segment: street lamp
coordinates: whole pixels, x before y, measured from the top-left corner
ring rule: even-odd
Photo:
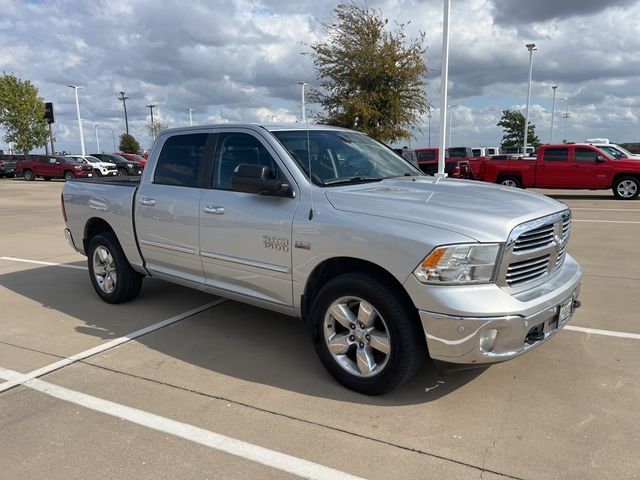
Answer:
[[[305,89],[306,83],[302,81],[298,81],[297,84],[301,86],[301,103],[302,119],[302,123],[306,123],[306,115],[305,94]]]
[[[446,136],[447,106],[448,70],[449,31],[450,19],[449,17],[451,0],[444,0],[443,23],[442,61],[440,111],[440,122],[438,168],[436,176],[440,178],[446,176],[445,171],[445,158]]]
[[[556,91],[558,87],[559,86],[555,85],[553,86],[552,87],[553,91],[552,112],[551,124],[550,139],[549,144],[553,143],[553,131],[554,121],[555,107],[555,103]]]
[[[564,97],[563,99],[565,102],[566,112],[563,116],[565,120],[564,123],[564,138],[563,142],[566,143],[567,141],[567,122],[569,117],[570,119],[570,114],[568,108],[568,106],[570,98],[568,97]]]
[[[86,121],[94,126],[95,130],[96,141],[97,147],[97,152],[100,153],[100,147],[98,131],[98,124],[95,122],[91,122],[87,120],[82,120],[85,121]]]
[[[524,137],[523,151],[523,155],[526,156],[528,139],[528,132],[529,110],[531,93],[532,73],[533,51],[538,49],[534,43],[526,44],[526,46],[529,52],[529,68],[528,87],[527,100],[525,114]]]
[[[192,113],[195,109],[191,108],[187,108],[187,109],[189,112],[190,127],[191,126],[193,126]]]
[[[453,146],[452,141],[452,117],[453,119],[452,113],[452,109],[457,107],[460,105],[454,104],[453,105],[449,105],[449,147]]]
[[[75,97],[77,117],[78,124],[79,128],[81,148],[81,154],[84,156],[86,152],[85,151],[84,137],[83,134],[82,121],[80,115],[78,89],[83,88],[76,85],[68,85],[69,87],[74,89],[75,93]]]

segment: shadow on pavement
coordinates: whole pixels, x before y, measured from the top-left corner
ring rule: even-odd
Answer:
[[[180,361],[228,376],[305,394],[350,402],[384,406],[392,406],[430,402],[443,397],[471,381],[487,368],[465,369],[452,365],[427,361],[421,371],[409,383],[389,394],[379,397],[368,397],[343,388],[326,373],[317,357],[307,328],[301,320],[231,301],[227,301],[218,306],[158,331],[138,338],[137,342]],[[43,267],[17,271],[0,275],[0,285],[49,309],[57,310],[85,323],[74,328],[78,333],[106,339],[116,338],[208,302],[216,297],[155,279],[145,279],[141,296],[128,304],[108,305],[97,297],[89,280],[87,272],[56,267]]]

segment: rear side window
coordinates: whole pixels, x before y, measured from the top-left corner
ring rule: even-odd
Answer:
[[[568,148],[548,148],[544,150],[543,160],[546,161],[554,161],[552,162],[567,161],[568,159]]]
[[[575,157],[575,161],[580,162],[595,162],[599,152],[586,148],[580,148],[576,147],[574,157]]]
[[[472,149],[472,153],[474,157],[478,157],[481,156],[481,149]]]
[[[246,133],[220,133],[217,144],[214,165],[212,187],[218,189],[230,190],[232,176],[236,167],[241,164],[247,164],[267,166],[269,171],[269,177],[275,179],[281,178],[278,168],[272,156],[263,144],[255,137]]]
[[[418,161],[430,161],[435,159],[436,155],[435,156],[435,151],[419,151],[415,153],[417,153],[417,157]]]
[[[153,182],[159,184],[187,187],[200,187],[200,179],[206,163],[205,154],[207,142],[210,136],[206,133],[176,135],[169,138],[164,144],[158,159]]]

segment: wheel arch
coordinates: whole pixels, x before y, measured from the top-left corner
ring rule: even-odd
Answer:
[[[84,251],[87,252],[88,246],[90,241],[96,236],[100,234],[107,233],[112,233],[118,242],[120,242],[114,230],[108,222],[101,218],[97,217],[92,217],[86,222],[84,230],[83,241]]]
[[[615,186],[617,181],[624,177],[631,177],[635,178],[640,184],[640,173],[634,172],[636,173],[616,173],[613,178],[612,180],[611,187],[612,188]]]
[[[316,266],[308,277],[305,286],[300,302],[302,318],[306,319],[307,315],[315,297],[324,284],[336,277],[343,274],[358,272],[374,275],[383,278],[387,284],[397,292],[409,306],[417,312],[415,305],[407,292],[398,279],[387,270],[379,265],[363,259],[352,257],[333,257],[323,261]]]

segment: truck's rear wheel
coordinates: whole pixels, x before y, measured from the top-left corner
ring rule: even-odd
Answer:
[[[26,181],[33,181],[35,178],[35,176],[32,170],[26,169],[25,171],[24,169],[23,175]]]
[[[311,310],[311,320],[316,350],[326,370],[339,382],[350,389],[369,395],[378,395],[388,392],[409,380],[418,370],[426,358],[425,340],[415,310],[395,291],[378,278],[358,273],[340,275],[329,281],[318,293]]]
[[[111,233],[104,233],[94,237],[89,243],[88,250],[88,264],[91,281],[98,295],[105,301],[112,304],[128,302],[137,296],[141,288],[142,276],[132,269],[116,237]]]
[[[612,188],[614,195],[617,199],[630,200],[637,198],[640,193],[640,183],[638,178],[630,176],[625,176],[616,179]]]
[[[517,188],[521,188],[522,184],[519,178],[512,176],[508,176],[500,179],[498,183],[503,186],[505,186]]]

